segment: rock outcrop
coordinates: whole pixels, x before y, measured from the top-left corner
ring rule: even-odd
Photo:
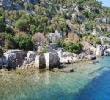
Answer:
[[[96,56],[94,55],[88,55],[85,57],[89,60],[96,60]]]
[[[78,57],[75,57],[77,56],[69,52],[64,52],[61,50],[57,51],[57,52],[60,59],[60,63],[65,64],[70,64],[75,62],[78,61]]]
[[[109,48],[104,51],[104,56],[110,56],[110,48]]]
[[[28,64],[34,61],[35,61],[36,53],[33,51],[29,51],[28,50],[26,59],[28,63]]]
[[[25,55],[24,51],[20,50],[11,50],[7,51],[5,54],[4,52],[4,56],[6,59],[7,65],[8,65],[7,69],[16,69],[16,67],[20,67],[22,65],[26,55]]]
[[[98,45],[96,49],[96,56],[103,56],[104,54],[104,47],[102,45]]]

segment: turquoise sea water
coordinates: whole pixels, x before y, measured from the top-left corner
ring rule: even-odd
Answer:
[[[17,74],[13,72],[7,73],[1,73],[0,76],[0,100],[110,100],[110,57],[104,57],[106,58],[101,58],[99,63],[95,64],[89,64],[81,63],[67,66],[75,68],[75,72],[73,73],[54,72],[48,72],[48,71],[41,73],[36,72],[32,74],[26,75],[19,75],[21,74],[17,72]]]

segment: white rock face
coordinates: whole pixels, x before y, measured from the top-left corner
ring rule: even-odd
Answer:
[[[56,29],[55,33],[49,33],[48,38],[52,43],[54,43],[61,39],[62,38],[61,33],[59,33]]]
[[[98,45],[96,49],[96,56],[101,56],[105,53],[104,52],[103,46],[99,45]]]
[[[75,20],[76,18],[76,14],[74,12],[72,15],[72,19]]]
[[[93,29],[92,35],[95,35],[93,36],[97,35],[97,33],[96,29]]]
[[[46,64],[46,69],[49,69],[49,53],[44,53]]]
[[[109,48],[105,50],[104,53],[105,56],[110,56],[110,48]]]
[[[96,58],[96,56],[94,55],[88,55],[85,57],[89,60],[95,60]]]
[[[60,50],[58,51],[57,52],[60,59],[60,63],[66,64],[71,63],[78,61],[78,58],[72,55],[75,55],[69,52],[64,52],[61,50]]]
[[[77,5],[74,9],[77,13],[79,13],[79,9]]]
[[[73,62],[73,58],[71,57],[61,57],[60,60],[61,63],[66,63],[64,64],[72,63]]]
[[[105,50],[108,51],[106,52],[110,53],[110,48],[109,48]]]
[[[83,46],[84,51],[93,52],[94,56],[96,53],[96,48],[94,46],[87,42],[82,42],[82,43],[84,47]]]
[[[38,54],[35,58],[35,67],[39,68],[39,56]]]
[[[27,58],[28,63],[30,63],[35,60],[36,53],[33,51],[28,51],[27,55],[26,59]]]

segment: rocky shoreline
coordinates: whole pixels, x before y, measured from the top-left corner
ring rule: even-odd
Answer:
[[[68,69],[67,67],[67,70],[63,70],[61,69],[65,69],[65,64],[71,64],[76,63],[82,61],[93,61],[90,63],[98,63],[98,61],[96,61],[97,57],[105,56],[109,56],[110,54],[110,48],[106,46],[102,45],[98,45],[95,49],[95,46],[93,51],[92,49],[91,51],[91,48],[93,48],[93,47],[90,47],[89,48],[89,54],[87,49],[86,47],[85,51],[79,54],[76,54],[68,52],[64,52],[63,49],[54,50],[51,52],[44,53],[40,54],[35,53],[37,52],[31,51],[25,52],[21,50],[9,50],[6,52],[4,54],[0,59],[0,68],[3,69],[7,69],[9,70],[18,68],[23,69],[33,68],[44,69],[51,70],[56,69],[60,69],[65,72],[74,72],[74,69]]]

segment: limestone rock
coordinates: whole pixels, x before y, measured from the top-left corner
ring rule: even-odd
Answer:
[[[85,57],[89,60],[96,60],[96,56],[94,55],[88,55]]]
[[[104,54],[104,47],[100,45],[98,45],[96,49],[96,56],[103,56]]]
[[[105,50],[104,53],[105,56],[110,56],[110,48],[109,48]]]
[[[33,51],[28,51],[27,54],[27,58],[26,56],[28,63],[29,63],[33,62],[35,59],[36,53]]]

